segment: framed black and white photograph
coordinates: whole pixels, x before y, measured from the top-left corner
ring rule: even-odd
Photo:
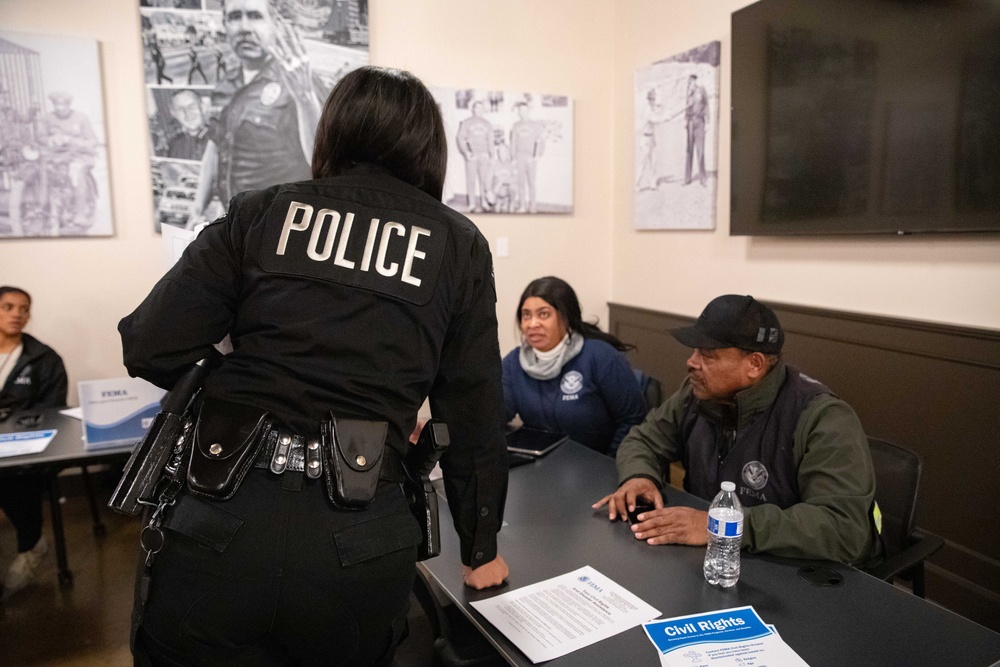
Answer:
[[[109,236],[113,234],[101,82],[97,40],[86,38],[0,31],[0,238]]]
[[[461,89],[433,87],[432,91],[441,108],[449,145],[448,168],[443,199],[445,204],[464,213],[539,214],[565,214],[573,211],[573,102],[568,96],[482,89]]]
[[[635,141],[635,228],[640,229],[713,230],[716,225],[717,161],[720,42],[716,41],[699,46],[636,71],[634,85]]]
[[[310,178],[313,137],[323,103],[335,83],[346,73],[368,63],[368,0],[180,0],[176,2],[140,0],[140,15],[154,193],[155,225],[168,224],[192,228],[215,218],[238,192]],[[168,174],[185,171],[184,183],[166,184]],[[188,201],[186,216],[174,210],[184,200]],[[188,172],[194,170],[193,186]]]

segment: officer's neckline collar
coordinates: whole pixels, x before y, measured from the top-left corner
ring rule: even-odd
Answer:
[[[342,171],[340,175],[385,175],[392,176],[391,171],[384,166],[372,163],[356,163]]]

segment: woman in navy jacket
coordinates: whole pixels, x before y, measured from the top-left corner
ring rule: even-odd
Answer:
[[[614,455],[618,445],[630,428],[643,420],[647,410],[637,381],[623,352],[631,347],[582,319],[579,301],[571,286],[559,278],[550,276],[532,280],[521,296],[517,310],[522,339],[520,347],[510,352],[503,360],[503,384],[508,421],[518,414],[525,426],[564,433],[576,441],[599,452]]]

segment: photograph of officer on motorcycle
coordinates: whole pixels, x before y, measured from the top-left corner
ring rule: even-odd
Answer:
[[[112,234],[106,153],[103,144],[103,114],[96,39],[0,32],[1,59],[0,68],[0,238],[98,236]],[[58,64],[70,61],[80,66],[70,75]]]

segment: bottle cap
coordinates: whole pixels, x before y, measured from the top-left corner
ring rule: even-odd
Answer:
[[[721,483],[721,490],[728,492],[733,492],[735,489],[735,484],[729,481],[725,481]]]

